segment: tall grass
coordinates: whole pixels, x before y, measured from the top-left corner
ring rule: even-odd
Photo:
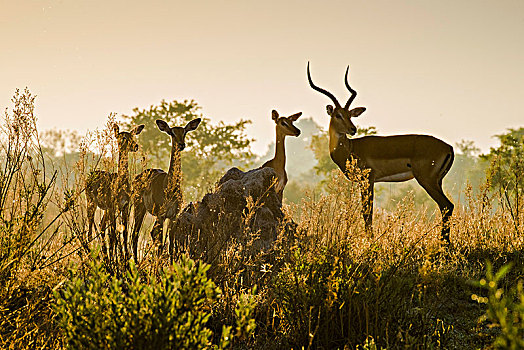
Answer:
[[[38,139],[34,109],[34,97],[27,89],[23,91],[17,90],[12,100],[13,104],[12,111],[6,110],[3,127],[0,133],[0,292],[0,346],[14,348],[55,346],[58,338],[52,323],[54,316],[49,307],[51,296],[49,285],[54,283],[58,277],[54,272],[37,270],[48,258],[48,252],[56,249],[57,241],[60,237],[58,221],[67,208],[58,208],[51,217],[45,215],[51,205],[51,198],[56,192],[56,171],[49,178],[46,166],[46,160]]]

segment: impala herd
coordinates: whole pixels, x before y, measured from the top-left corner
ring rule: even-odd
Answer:
[[[437,204],[442,214],[442,240],[449,245],[450,219],[454,206],[442,191],[442,180],[452,166],[454,156],[453,147],[434,137],[426,135],[367,136],[356,138],[347,138],[356,134],[357,130],[352,121],[367,109],[363,107],[349,108],[358,93],[350,87],[348,80],[349,65],[346,70],[344,81],[350,95],[343,107],[329,91],[314,85],[308,62],[307,75],[311,88],[328,97],[334,103],[325,107],[329,116],[329,152],[333,161],[348,178],[348,165],[352,162],[367,175],[361,185],[362,211],[366,232],[372,234],[373,198],[373,188],[375,182],[403,182],[414,178]],[[129,152],[135,152],[139,149],[136,139],[145,126],[141,124],[128,132],[120,131],[118,125],[114,124],[114,134],[118,143],[119,156],[117,173],[98,170],[91,172],[86,181],[88,240],[92,239],[95,212],[97,207],[104,211],[100,224],[100,231],[104,242],[106,228],[109,224],[109,257],[114,256],[118,237],[116,219],[120,213],[125,258],[130,259],[128,244],[128,220],[131,204],[134,208],[134,226],[131,237],[132,255],[137,260],[139,232],[146,212],[157,218],[150,235],[161,248],[164,242],[164,222],[169,219],[166,237],[169,237],[169,255],[173,255],[174,240],[170,222],[174,221],[180,212],[182,203],[181,173],[181,153],[185,147],[185,135],[199,126],[201,119],[196,118],[183,127],[177,126],[171,127],[163,120],[156,120],[157,127],[171,137],[171,153],[168,173],[160,169],[146,169],[130,183],[128,166]],[[276,125],[275,156],[259,168],[270,167],[276,172],[275,191],[281,201],[287,181],[285,145],[285,136],[300,136],[300,130],[292,124],[301,116],[302,112],[286,117],[273,110],[272,119]]]

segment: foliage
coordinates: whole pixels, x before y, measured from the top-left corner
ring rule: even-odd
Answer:
[[[91,266],[89,275],[85,277],[71,275],[70,280],[55,296],[57,303],[55,308],[67,348],[78,349],[143,349],[147,348],[162,349],[191,349],[212,347],[212,331],[206,326],[212,312],[211,306],[218,298],[220,291],[206,276],[209,266],[201,262],[195,262],[182,255],[180,262],[160,272],[159,277],[142,278],[135,265],[131,263],[129,270],[124,278],[110,277],[96,260]],[[254,326],[250,316],[254,305],[247,300],[238,308],[239,322],[238,332],[242,333],[243,328],[250,334]],[[231,327],[223,326],[220,346],[227,346]]]
[[[256,288],[254,288],[248,293],[244,293],[240,294],[238,302],[235,309],[236,323],[236,336],[240,339],[248,339],[254,336],[255,331],[256,327],[256,323],[254,317],[254,312],[256,305],[256,300],[255,296],[256,292]]]
[[[483,156],[483,158],[490,161],[490,165],[488,171],[488,180],[492,189],[497,191],[502,202],[507,206],[511,213],[513,222],[517,231],[522,233],[520,225],[524,225],[519,219],[524,209],[524,128],[515,129],[510,128],[506,134],[496,135],[500,142],[500,146],[496,148],[491,148],[489,154]]]
[[[479,296],[473,293],[472,299],[487,305],[487,309],[481,320],[488,320],[492,322],[491,326],[499,328],[501,332],[497,336],[493,344],[496,348],[503,349],[520,349],[524,348],[524,294],[523,281],[519,279],[516,285],[505,291],[501,285],[504,279],[512,267],[511,263],[503,266],[494,274],[492,263],[487,263],[487,267],[486,278],[479,281],[477,285],[487,291],[488,297]]]
[[[358,344],[356,348],[358,350],[362,349],[363,350],[386,350],[386,348],[378,347],[375,342],[373,338],[374,337],[368,337],[362,345],[362,347],[361,348]]]
[[[500,141],[500,146],[495,148],[491,148],[489,153],[483,157],[491,161],[490,170],[490,178],[491,186],[496,189],[502,189],[514,193],[520,193],[524,187],[524,128],[514,129],[510,128],[507,133],[503,134],[495,135]]]
[[[234,164],[243,167],[247,167],[253,156],[250,147],[252,140],[246,136],[246,128],[250,121],[242,120],[232,124],[221,122],[215,125],[211,124],[209,119],[203,116],[200,112],[201,107],[193,100],[185,100],[181,102],[175,100],[170,102],[162,100],[159,105],[153,105],[145,109],[135,108],[131,116],[123,115],[123,126],[129,128],[134,125],[145,124],[145,128],[139,139],[144,152],[152,157],[152,165],[164,169],[168,168],[171,140],[163,133],[159,131],[155,123],[156,118],[166,121],[170,126],[184,126],[190,121],[196,118],[201,118],[202,122],[197,129],[186,136],[187,148],[182,155],[182,168],[184,175],[184,184],[191,199],[196,199],[203,195],[218,178],[224,170]]]
[[[82,137],[78,133],[77,131],[54,129],[43,131],[40,136],[43,150],[52,156],[59,156],[77,152],[80,146],[81,141]]]
[[[474,141],[468,140],[464,140],[464,139],[456,143],[457,153],[470,157],[478,156],[480,153],[480,149],[475,145]]]
[[[458,194],[462,193],[466,188],[468,182],[474,189],[479,189],[486,180],[485,172],[489,164],[480,155],[480,149],[476,147],[473,141],[463,140],[456,144],[455,151],[455,159],[451,169],[444,179],[445,185],[453,195],[455,201],[459,200]]]

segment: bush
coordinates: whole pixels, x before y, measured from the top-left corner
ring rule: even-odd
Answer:
[[[101,264],[95,261],[91,266],[91,274],[84,279],[78,276],[71,276],[70,280],[61,291],[54,294],[57,302],[55,309],[67,348],[80,349],[190,349],[214,347],[212,343],[213,332],[206,326],[212,313],[212,306],[221,292],[206,275],[209,266],[201,262],[197,263],[183,256],[180,263],[162,271],[157,279],[153,277],[143,280],[132,262],[128,272],[124,278],[113,278],[101,268]],[[228,346],[231,327],[223,326],[219,347]],[[245,309],[253,306],[244,303],[239,315],[244,316],[251,313]],[[252,325],[251,321],[242,322]]]
[[[490,327],[497,327],[500,331],[493,344],[495,348],[502,349],[524,349],[524,292],[522,280],[519,280],[516,285],[506,291],[501,286],[503,280],[510,270],[512,265],[510,264],[504,265],[498,272],[494,273],[492,265],[488,262],[486,277],[480,280],[477,285],[488,291],[488,296],[484,297],[473,294],[472,299],[487,305],[486,313],[480,319],[484,321],[488,319],[491,323]]]

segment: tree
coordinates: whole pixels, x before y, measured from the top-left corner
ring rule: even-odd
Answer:
[[[40,138],[44,151],[51,156],[55,157],[64,155],[70,153],[78,152],[79,146],[81,142],[82,138],[77,131],[54,129],[46,130],[40,134]]]
[[[489,173],[492,188],[500,188],[513,193],[520,193],[524,187],[524,127],[517,129],[510,128],[507,133],[494,136],[500,140],[500,146],[496,148],[492,147],[487,155],[483,155],[484,158],[490,161]]]
[[[488,171],[488,178],[491,188],[497,191],[509,208],[514,221],[518,228],[520,221],[520,214],[522,213],[524,204],[524,127],[517,129],[510,128],[506,134],[494,135],[500,140],[500,146],[496,148],[491,148],[489,154],[481,156],[483,158],[490,161],[490,165]]]
[[[170,126],[184,126],[188,122],[196,118],[201,118],[202,122],[196,130],[186,136],[186,143],[187,147],[182,156],[182,170],[184,174],[183,188],[190,201],[199,199],[218,179],[227,167],[234,166],[247,167],[254,157],[249,146],[253,140],[246,135],[246,128],[250,120],[241,120],[232,124],[226,124],[222,122],[211,124],[210,119],[203,116],[200,112],[201,107],[193,100],[175,101],[169,101],[162,100],[159,105],[154,105],[144,109],[135,108],[132,115],[122,115],[123,127],[130,128],[135,125],[145,124],[145,128],[139,139],[143,151],[151,157],[151,165],[164,169],[168,169],[171,146],[171,140],[163,133],[159,131],[155,123],[156,118],[166,121]]]
[[[456,143],[457,153],[466,156],[470,158],[478,156],[480,152],[479,148],[475,146],[474,141],[468,140],[464,140],[464,139]]]
[[[455,144],[455,156],[453,164],[448,174],[444,179],[445,188],[450,192],[455,201],[460,201],[460,197],[467,187],[468,183],[475,192],[480,190],[482,184],[485,183],[485,175],[488,163],[480,157],[480,149],[475,145],[473,141],[467,140],[461,140]]]

